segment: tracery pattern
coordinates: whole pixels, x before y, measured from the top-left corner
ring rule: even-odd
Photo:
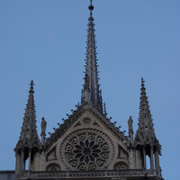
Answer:
[[[110,143],[112,143],[108,137],[108,136],[101,132],[102,131],[91,129],[85,129],[83,130],[79,130],[69,135],[64,141],[62,151],[63,151],[62,158],[64,154],[66,165],[67,164],[70,165],[71,169],[84,170],[90,170],[101,169],[105,168],[108,164],[107,164],[109,160],[112,155],[112,153],[110,153]]]

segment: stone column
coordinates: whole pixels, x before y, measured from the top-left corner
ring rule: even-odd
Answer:
[[[154,159],[153,150],[153,146],[151,146],[150,155],[150,157],[151,169],[154,175]]]
[[[160,175],[160,171],[159,158],[159,153],[156,149],[155,156],[155,161],[156,167],[157,175]]]
[[[29,161],[28,170],[31,171],[31,154],[32,154],[30,149],[29,151]]]
[[[24,151],[22,149],[21,151],[21,163],[20,164],[21,168],[21,172],[23,172],[25,169],[24,154]]]
[[[143,157],[144,169],[146,169],[146,154],[145,147],[143,147]]]
[[[129,152],[129,169],[135,169],[135,153],[134,149],[131,148]]]
[[[20,154],[16,153],[16,170],[15,168],[17,174],[18,173],[21,171],[21,159]]]
[[[137,168],[137,163],[136,160],[137,162],[136,158],[137,160],[136,155],[137,157],[136,152],[136,148],[134,151],[134,156],[135,164],[135,168]]]

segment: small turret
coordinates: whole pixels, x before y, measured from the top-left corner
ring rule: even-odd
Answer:
[[[39,151],[41,146],[36,128],[36,118],[35,111],[34,98],[34,94],[33,81],[31,81],[30,86],[28,101],[26,107],[24,117],[23,119],[23,123],[20,136],[17,144],[14,150],[15,150],[16,156],[16,173],[19,173],[25,171],[27,165],[26,164],[26,160],[29,159],[29,165],[28,169],[31,170],[32,160],[35,153],[35,152]]]
[[[147,94],[146,96],[146,91],[144,83],[144,79],[142,77],[141,82],[141,88],[140,107],[139,118],[138,129],[136,133],[135,139],[134,141],[136,152],[137,159],[139,159],[140,160],[136,162],[136,168],[142,168],[147,169],[147,164],[146,159],[149,159],[146,157],[149,157],[150,161],[150,168],[152,173],[154,173],[154,170],[156,170],[157,174],[160,175],[160,171],[159,160],[160,151],[161,147],[157,138],[156,137],[153,125],[153,121],[151,115],[148,99]],[[154,165],[154,158],[155,160],[155,168]],[[143,156],[140,155],[142,154]]]

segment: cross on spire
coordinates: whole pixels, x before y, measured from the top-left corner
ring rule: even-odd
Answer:
[[[92,12],[94,8],[93,3],[92,5],[92,0],[90,0],[90,3],[89,8],[90,12]]]

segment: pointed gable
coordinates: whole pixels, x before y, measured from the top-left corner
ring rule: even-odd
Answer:
[[[64,123],[60,125],[60,127],[55,130],[47,140],[45,144],[45,149],[47,162],[49,162],[50,157],[56,158],[55,160],[61,162],[61,169],[66,170],[101,170],[105,168],[112,169],[117,160],[123,160],[127,165],[128,155],[128,150],[127,148],[128,140],[124,133],[119,130],[111,120],[107,118],[95,108],[91,105],[87,104],[83,104],[75,111],[70,115],[68,119],[64,120]]]
[[[95,108],[91,105],[85,104],[78,106],[77,110],[73,111],[72,115],[69,115],[69,118],[64,120],[64,122],[63,123],[59,125],[59,127],[55,129],[54,134],[53,132],[47,140],[45,144],[46,149],[49,149],[54,143],[58,141],[58,139],[62,137],[68,130],[77,126],[80,126],[79,119],[85,119],[91,117],[94,119],[93,125],[95,126],[99,126],[97,125],[100,124],[102,125],[98,127],[104,128],[111,133],[118,139],[124,143],[124,147],[126,147],[127,140],[128,140],[127,136],[124,135],[124,132],[121,132],[118,127],[115,126],[115,123],[111,122],[111,120],[107,118]]]

